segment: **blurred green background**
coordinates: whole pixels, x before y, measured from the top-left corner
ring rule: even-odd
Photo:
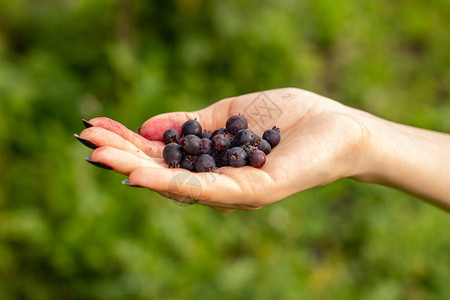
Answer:
[[[413,197],[388,188],[345,180],[304,192],[257,211],[220,213],[203,206],[182,208],[153,192],[126,187],[120,183],[124,176],[93,167],[82,159],[91,152],[71,136],[83,129],[81,120],[103,115],[119,120],[133,130],[151,116],[168,111],[199,109],[222,98],[255,91],[291,86],[307,89],[394,121],[450,133],[450,2],[446,0],[352,1],[348,0],[278,1],[235,0],[225,1],[189,0],[168,1],[106,0],[0,0],[0,299],[377,299],[449,299],[450,263],[450,219],[448,214]]]

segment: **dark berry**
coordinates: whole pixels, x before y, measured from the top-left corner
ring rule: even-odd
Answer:
[[[175,143],[168,143],[163,150],[163,157],[166,163],[168,163],[169,167],[179,167],[180,163],[183,158],[183,153],[182,149],[180,145]]]
[[[227,149],[231,147],[231,142],[229,137],[225,134],[218,134],[212,138],[212,142],[214,147],[217,151],[221,151]]]
[[[233,115],[227,120],[226,125],[226,129],[229,133],[234,134],[236,134],[239,130],[248,128],[248,123],[244,116],[238,115]]]
[[[202,149],[201,154],[207,154],[211,155],[212,154],[213,144],[211,140],[207,138],[201,138],[202,144]]]
[[[250,165],[256,168],[260,168],[265,164],[266,160],[266,156],[264,152],[258,149],[254,149],[254,150],[250,152],[250,154],[248,158]]]
[[[182,126],[182,135],[185,136],[192,134],[193,135],[200,136],[202,132],[202,127],[200,123],[198,121],[194,120],[187,120]]]
[[[262,151],[267,155],[271,152],[271,146],[265,139],[261,139],[263,140],[258,141],[257,145],[256,145],[258,149]]]
[[[178,142],[179,136],[178,132],[174,129],[168,129],[164,132],[163,137],[163,139],[165,143],[165,144],[174,143]]]
[[[190,134],[180,139],[180,144],[185,152],[189,155],[199,155],[201,152],[203,147],[203,143],[199,137],[195,135]]]
[[[234,141],[233,146],[237,146],[236,147],[247,145],[252,143],[254,138],[254,136],[253,132],[247,129],[242,129],[238,131],[234,137]]]
[[[206,154],[201,154],[203,155],[198,156],[195,166],[196,171],[201,172],[209,172],[214,170],[216,166],[214,158],[210,155]]]
[[[254,136],[252,144],[256,146],[259,142],[261,139],[258,135],[254,134]]]
[[[200,138],[204,138],[211,139],[212,137],[212,133],[210,131],[206,131],[206,129],[200,136]]]
[[[197,160],[198,157],[196,156],[187,155],[186,157],[185,155],[181,162],[180,167],[187,170],[191,171],[195,171],[195,164]]]
[[[273,128],[265,131],[263,135],[263,139],[264,139],[270,144],[272,148],[276,147],[279,143],[281,138],[279,128],[278,128],[274,126]]]
[[[251,145],[245,145],[240,147],[246,152],[247,156],[251,153],[249,152],[252,151],[255,147]]]
[[[240,147],[232,147],[228,152],[227,157],[228,161],[228,165],[234,167],[242,167],[246,165],[247,157],[246,151]]]
[[[226,133],[226,129],[224,128],[218,128],[220,129],[216,129],[212,134],[212,137],[210,138],[212,138],[219,134],[224,134]]]
[[[213,150],[213,156],[215,160],[217,166],[219,167],[228,166],[228,156],[227,156],[229,149],[224,149],[226,150],[219,151]]]

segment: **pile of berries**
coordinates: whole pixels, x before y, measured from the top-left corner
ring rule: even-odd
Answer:
[[[248,129],[248,122],[242,115],[233,115],[226,121],[226,128],[220,128],[211,133],[206,130],[202,132],[202,126],[197,120],[188,120],[182,126],[182,138],[175,129],[169,129],[164,132],[163,138],[166,145],[163,151],[163,157],[166,163],[171,167],[176,168],[180,167],[195,172],[209,172],[218,167],[226,166],[239,167],[250,165],[257,168],[261,168],[266,163],[266,156],[270,153],[273,148],[279,144],[281,138],[279,129],[275,127],[264,132],[262,139]]]

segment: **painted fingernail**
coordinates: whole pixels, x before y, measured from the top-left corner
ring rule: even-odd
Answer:
[[[98,167],[105,169],[111,170],[113,169],[109,166],[100,162],[92,161],[90,157],[86,157],[85,160],[90,163]]]
[[[85,128],[93,127],[94,125],[87,121],[88,120],[82,119],[83,125],[84,123]]]
[[[75,138],[76,138],[83,144],[88,147],[92,149],[95,149],[99,147],[94,143],[88,140],[81,137],[77,134],[74,134]]]
[[[129,179],[126,179],[122,181],[122,184],[132,187],[141,187],[143,186],[136,185],[129,182]]]
[[[136,133],[140,135],[140,130],[142,126],[140,126],[136,131]]]

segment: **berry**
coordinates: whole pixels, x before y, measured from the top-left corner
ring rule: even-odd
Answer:
[[[163,158],[168,164],[170,168],[180,167],[190,171],[203,172],[213,171],[217,167],[229,166],[236,167],[241,167],[247,165],[260,168],[265,164],[266,157],[275,146],[279,144],[281,137],[279,128],[275,127],[265,131],[262,138],[261,138],[248,129],[248,121],[242,115],[233,115],[226,121],[226,128],[219,128],[212,132],[204,130],[203,133],[201,124],[195,120],[188,120],[182,125],[181,134],[176,130],[172,129],[167,129],[163,135],[163,139],[166,145],[163,151]]]
[[[240,147],[238,146],[242,146],[250,144],[253,142],[254,136],[253,132],[247,129],[240,129],[236,134],[234,138],[234,141],[233,146]]]
[[[224,134],[226,133],[226,129],[224,128],[218,128],[220,129],[216,129],[212,134],[212,137],[210,138],[212,138],[219,134]]]
[[[179,137],[179,136],[178,132],[174,129],[168,129],[164,132],[163,137],[163,139],[166,145],[170,143],[175,143],[178,141]]]
[[[239,130],[248,128],[248,123],[246,119],[243,116],[239,115],[233,115],[227,120],[226,125],[226,129],[229,133],[234,134],[236,134]]]
[[[194,120],[187,120],[182,126],[182,135],[185,136],[192,134],[193,135],[200,136],[202,132],[202,127],[200,123],[198,121]]]
[[[212,142],[214,147],[217,151],[219,151],[227,149],[231,147],[231,142],[229,137],[225,134],[218,134],[212,138]]]
[[[266,160],[266,156],[263,151],[262,151],[258,149],[255,149],[251,151],[249,156],[248,159],[250,163],[250,165],[256,168],[260,168],[265,164]]]
[[[206,131],[206,129],[200,136],[200,138],[204,138],[211,139],[212,137],[212,133],[210,131]]]
[[[227,157],[228,161],[228,165],[234,167],[241,167],[246,165],[247,159],[247,155],[245,150],[239,147],[232,147],[228,152]]]
[[[251,150],[252,151],[255,147],[256,146],[249,145],[245,145],[240,147],[246,152],[247,156],[249,156]]]
[[[203,144],[201,140],[198,136],[190,134],[188,135],[187,135],[181,139],[180,140],[180,144],[185,152],[189,155],[198,155],[202,152]]]
[[[213,150],[213,156],[215,160],[217,166],[219,167],[228,166],[228,158],[227,156],[229,149],[224,149],[226,150],[219,151]]]
[[[262,151],[267,155],[270,153],[272,148],[270,144],[264,139],[263,139],[259,141],[258,141],[257,145],[256,145],[258,149]]]
[[[180,163],[183,158],[183,152],[181,146],[175,143],[168,143],[163,150],[163,157],[166,163],[168,163],[169,167],[179,167]]]
[[[214,158],[210,155],[206,154],[201,154],[198,158],[195,164],[195,170],[198,172],[209,172],[214,170],[216,166]]]
[[[265,131],[263,135],[263,139],[264,139],[270,144],[272,148],[276,147],[279,143],[281,138],[279,128],[278,128],[274,126],[273,128]]]
[[[256,146],[259,142],[261,139],[258,135],[254,134],[254,136],[252,144]]]
[[[212,154],[213,144],[211,140],[207,138],[201,138],[202,143],[202,147],[201,154],[207,154],[211,155]]]
[[[181,162],[180,167],[187,170],[191,171],[195,171],[195,164],[197,160],[197,158],[199,157],[195,156],[188,155],[184,157]]]

